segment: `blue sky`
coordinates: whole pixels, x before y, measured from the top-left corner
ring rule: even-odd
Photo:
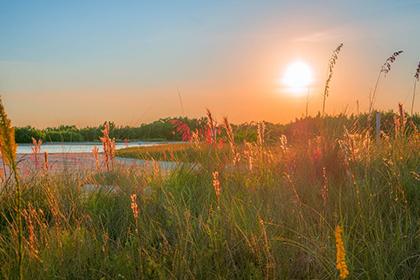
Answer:
[[[313,86],[311,98],[311,113],[319,111],[320,96],[328,59],[332,51],[341,41],[345,43],[332,84],[329,113],[338,113],[348,108],[354,110],[355,99],[360,100],[362,109],[367,107],[367,95],[374,82],[380,65],[394,50],[401,49],[406,51],[379,89],[377,106],[384,109],[396,108],[398,102],[407,102],[412,84],[411,74],[420,59],[420,1],[148,1],[0,1],[0,90],[11,116],[17,125],[30,124],[38,126],[54,125],[60,123],[74,123],[80,125],[96,124],[110,118],[122,124],[136,124],[161,117],[180,115],[177,93],[179,89],[184,100],[186,115],[201,116],[207,106],[218,115],[227,115],[235,121],[266,120],[284,122],[302,114],[302,100],[281,92],[275,84],[286,65],[296,59],[305,60],[313,69],[317,82]],[[248,108],[244,113],[243,104]]]

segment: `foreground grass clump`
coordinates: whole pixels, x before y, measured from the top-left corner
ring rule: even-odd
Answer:
[[[353,279],[420,279],[420,169],[420,138],[417,132],[381,138],[381,142],[374,143],[369,132],[346,134],[336,139],[322,135],[291,145],[282,137],[276,145],[265,145],[262,127],[256,143],[246,143],[240,146],[212,144],[188,144],[186,153],[184,146],[175,152],[174,159],[188,162],[179,164],[176,170],[165,172],[156,167],[151,171],[139,167],[115,166],[109,171],[98,171],[87,174],[68,173],[50,174],[46,172],[21,178],[24,228],[24,275],[33,279],[274,279],[335,279],[339,277]],[[15,200],[12,181],[8,181],[0,191],[0,278],[13,278],[17,273],[16,251],[18,240],[18,230],[15,219]],[[162,151],[157,149],[151,158],[163,159]],[[153,152],[149,149],[145,155],[150,156]]]

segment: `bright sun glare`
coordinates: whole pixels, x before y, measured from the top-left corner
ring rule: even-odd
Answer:
[[[312,72],[310,67],[305,62],[297,61],[290,64],[287,68],[281,80],[282,83],[287,86],[287,90],[297,94],[301,93],[305,93],[310,85],[313,81]]]

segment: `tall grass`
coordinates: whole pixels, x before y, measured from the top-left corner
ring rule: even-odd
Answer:
[[[326,100],[329,94],[330,83],[332,79],[333,71],[333,70],[338,58],[338,56],[343,46],[343,43],[341,43],[333,52],[333,53],[329,61],[328,74],[327,81],[326,79],[323,95],[323,100],[322,111],[322,115],[325,115],[325,110]]]
[[[271,132],[269,127],[259,124],[256,142],[234,143],[219,144],[224,134],[219,134],[217,145],[206,142],[205,134],[197,143],[183,144],[189,148],[176,146],[169,157],[171,146],[165,146],[167,160],[179,161],[178,167],[171,171],[156,167],[151,168],[114,164],[114,168],[93,170],[89,172],[38,173],[20,178],[21,185],[23,222],[22,249],[25,256],[21,266],[23,277],[35,279],[300,279],[335,279],[339,277],[354,279],[418,279],[420,275],[420,213],[418,184],[420,179],[420,137],[417,131],[402,127],[403,133],[383,134],[381,142],[375,145],[367,129],[359,129],[355,126],[341,129],[339,123],[325,121],[321,131],[307,138],[287,139],[284,135],[275,143],[266,141]],[[0,278],[12,278],[18,274],[16,270],[19,260],[13,257],[18,243],[17,227],[18,221],[14,219],[15,192],[3,191],[0,198]],[[141,155],[147,159],[163,159],[163,153],[155,148]],[[212,117],[213,132],[220,129]],[[234,129],[230,128],[232,135],[225,139],[234,139]],[[401,119],[399,125],[404,126],[408,123]],[[227,119],[223,125],[229,131]],[[189,163],[181,163],[188,157]]]
[[[414,79],[413,94],[411,107],[411,111],[410,112],[412,116],[414,112],[414,106],[416,91],[416,87],[418,80],[419,82],[420,74],[420,60],[419,62],[416,71],[414,75]]]
[[[14,180],[16,189],[15,194],[15,203],[14,207],[16,207],[16,220],[18,241],[17,250],[17,256],[18,278],[23,280],[23,245],[22,241],[23,237],[22,218],[22,200],[21,187],[17,169],[16,154],[16,146],[14,132],[11,122],[6,113],[3,104],[1,97],[0,98],[0,149],[4,159],[3,165],[6,164],[8,165],[12,173]]]
[[[373,91],[369,97],[369,113],[371,113],[373,109],[375,101],[376,101],[376,95],[379,83],[382,76],[385,76],[390,72],[392,64],[394,63],[398,56],[402,54],[404,52],[401,50],[397,51],[395,51],[391,56],[387,58],[383,65],[381,66],[375,85]]]

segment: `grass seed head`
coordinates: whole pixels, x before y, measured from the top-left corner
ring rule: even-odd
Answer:
[[[336,250],[336,267],[339,272],[339,278],[341,279],[345,279],[349,276],[349,271],[346,262],[346,253],[345,249],[342,234],[343,236],[343,230],[341,226],[337,225],[335,229]]]
[[[0,149],[3,156],[7,164],[11,165],[15,163],[16,157],[16,150],[17,146],[15,142],[15,136],[14,129],[12,125],[10,120],[7,115],[4,108],[3,103],[0,96]]]
[[[419,61],[416,71],[414,75],[414,78],[417,80],[415,81],[419,81],[420,75],[420,61]]]
[[[46,150],[44,153],[44,167],[45,171],[48,171],[49,169],[48,152]]]
[[[131,194],[130,197],[131,203],[130,207],[131,207],[134,219],[136,219],[137,221],[139,214],[139,210],[137,202],[137,195],[135,194]]]
[[[219,202],[220,197],[221,193],[221,186],[219,178],[219,173],[218,171],[214,171],[212,174],[213,179],[212,184],[213,182],[213,187],[214,189],[217,201]]]
[[[397,57],[403,53],[403,52],[404,51],[400,50],[395,52],[389,57],[388,57],[384,64],[383,64],[381,68],[381,72],[382,72],[386,75],[391,70],[391,66],[393,62],[394,63]]]

